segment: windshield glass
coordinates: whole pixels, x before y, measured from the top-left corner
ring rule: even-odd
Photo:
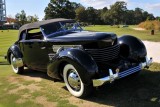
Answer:
[[[82,31],[82,29],[78,23],[72,22],[56,22],[58,23],[54,23],[46,25],[41,27],[42,32],[47,36],[45,37],[52,37],[61,36],[66,34],[73,33],[78,31]]]

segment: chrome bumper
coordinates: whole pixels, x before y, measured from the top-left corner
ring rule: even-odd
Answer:
[[[114,80],[122,78],[132,74],[141,70],[144,68],[149,68],[149,67],[151,64],[153,60],[151,59],[153,58],[147,58],[146,56],[146,62],[142,63],[141,63],[137,66],[121,72],[119,73],[120,72],[116,72],[114,75],[112,69],[109,69],[109,76],[103,78],[97,79],[93,79],[93,86],[100,86],[106,83],[107,82],[108,82],[112,83]]]

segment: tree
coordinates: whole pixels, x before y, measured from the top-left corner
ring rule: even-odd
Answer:
[[[153,14],[148,14],[148,15],[147,19],[151,20],[155,20],[156,19]]]
[[[95,17],[94,24],[104,24],[103,20],[101,18],[101,10],[103,9],[95,9],[95,14],[96,16]]]
[[[157,15],[156,20],[160,21],[160,16],[158,16]]]
[[[16,23],[20,25],[21,26],[27,23],[31,23],[39,21],[39,19],[37,15],[31,16],[32,15],[26,16],[26,14],[24,10],[20,11],[22,12],[16,14],[15,17]]]
[[[76,2],[71,2],[68,0],[51,0],[47,7],[46,7],[44,11],[45,13],[45,19],[58,18],[63,18],[74,19],[76,15],[75,13],[75,9],[81,5],[79,4],[74,3]]]
[[[100,15],[101,20],[105,21],[103,22],[105,23],[109,22],[108,21],[105,16],[105,13],[107,13],[108,9],[109,8],[105,7],[101,10],[99,11],[101,12]]]
[[[37,15],[32,16],[30,15],[28,16],[27,17],[27,22],[31,23],[39,21],[39,19]]]
[[[45,13],[45,17],[44,19],[58,18],[62,18],[75,19],[78,21],[82,22],[86,22],[92,24],[138,24],[143,21],[148,20],[154,20],[155,18],[154,16],[146,11],[145,11],[140,8],[135,8],[135,10],[128,10],[126,6],[127,6],[127,3],[123,1],[118,1],[112,5],[111,4],[110,8],[105,7],[102,9],[96,9],[92,7],[88,7],[86,8],[80,4],[78,4],[75,2],[71,2],[68,0],[50,0],[50,2],[44,11]]]
[[[27,19],[26,14],[24,10],[22,10],[21,13],[17,13],[15,16],[15,20],[16,19],[18,24],[22,25],[26,23],[27,23]]]
[[[81,22],[87,22],[91,24],[102,24],[103,23],[101,19],[101,10],[94,9],[93,7],[88,7],[86,10],[85,7],[81,6],[79,7],[75,10],[76,14],[76,20],[80,21]]]
[[[86,18],[87,22],[88,22],[92,24],[96,24],[95,23],[97,16],[96,11],[93,7],[89,7],[86,9],[87,15],[87,20]]]
[[[109,19],[112,23],[113,24],[120,24],[120,23],[125,21],[126,20],[125,17],[126,11],[127,9],[126,5],[128,4],[123,1],[119,1],[115,3],[116,4],[111,5],[109,10],[108,11],[103,14],[105,14],[103,19]]]
[[[72,6],[73,6],[74,10],[78,8],[79,7],[85,7],[79,3],[73,2],[71,2]]]
[[[106,7],[104,7],[101,11],[101,20],[103,20],[103,23],[108,24],[112,24],[113,23],[110,15],[111,15],[111,14],[108,8]]]
[[[139,8],[135,8],[134,14],[135,18],[135,24],[138,24],[143,21],[143,9]]]
[[[87,14],[86,9],[85,11],[85,7],[81,6],[82,7],[79,7],[75,10],[76,14],[76,20],[82,22],[86,22]]]

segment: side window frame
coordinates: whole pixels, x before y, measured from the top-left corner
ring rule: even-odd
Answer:
[[[19,41],[24,40],[26,40],[27,34],[27,30],[23,30],[25,31],[22,31],[19,37]],[[24,35],[25,33],[25,38],[23,37]]]
[[[40,32],[30,33],[28,32],[35,29],[31,29],[27,31],[26,32],[26,39],[24,39],[28,41],[33,40],[43,40],[45,38],[42,32],[41,33],[41,29],[40,28]],[[39,35],[40,38],[38,38]],[[32,37],[33,37],[33,38],[32,39]],[[35,38],[34,39],[34,37],[35,37]]]

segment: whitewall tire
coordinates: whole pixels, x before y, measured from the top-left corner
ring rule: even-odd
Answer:
[[[94,85],[90,86],[92,85],[86,85],[83,83],[79,74],[74,66],[70,64],[69,64],[65,65],[65,66],[63,70],[63,76],[65,84],[67,88],[72,95],[76,97],[84,97],[91,93],[93,89],[92,90],[93,86]]]
[[[21,67],[15,66],[17,65],[13,63],[17,60],[16,59],[15,56],[11,53],[10,57],[10,61],[12,69],[13,69],[14,73],[19,74],[21,74],[23,72],[24,68],[23,66]]]

